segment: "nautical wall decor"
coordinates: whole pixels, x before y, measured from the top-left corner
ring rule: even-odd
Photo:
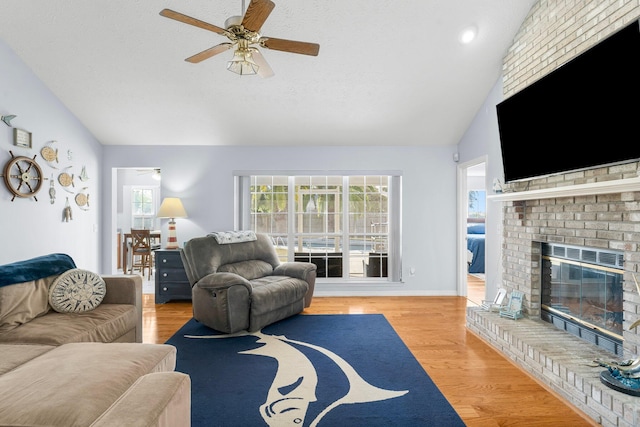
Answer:
[[[53,147],[53,145],[57,141],[48,141],[42,148],[40,152],[44,160],[48,163],[51,168],[58,169],[54,164],[59,164],[58,155],[58,149]]]
[[[7,126],[12,127],[10,121],[16,117],[16,115],[9,115],[3,116],[5,115],[1,116],[0,115],[0,120],[6,124]]]
[[[35,160],[36,156],[32,158],[24,156],[16,156],[10,151],[12,157],[5,165],[3,172],[4,183],[8,190],[13,194],[12,201],[17,197],[22,198],[32,198],[37,201],[36,195],[40,189],[44,179],[42,170]]]
[[[54,205],[59,198],[56,193],[58,186],[72,197],[75,204],[83,211],[89,210],[90,203],[88,182],[90,178],[86,165],[82,165],[79,173],[74,164],[75,154],[71,148],[62,146],[55,140],[49,140],[40,147],[38,154],[31,157],[10,151],[11,157],[0,172],[6,187],[12,195],[11,202],[18,198],[32,198],[37,201],[36,195],[42,187],[44,181],[50,179],[48,192],[50,205]],[[1,115],[0,120],[6,125],[13,128],[13,144],[20,149],[32,149],[35,141],[31,132],[12,126],[11,122],[17,115]],[[66,197],[63,212],[63,221],[68,222],[72,219],[71,201]],[[35,160],[38,155],[44,160],[43,166],[58,171],[51,174],[49,170],[43,170],[42,166]],[[60,149],[67,153],[60,158],[59,154]],[[80,189],[75,186],[80,181],[83,185]],[[51,178],[44,178],[46,174]]]

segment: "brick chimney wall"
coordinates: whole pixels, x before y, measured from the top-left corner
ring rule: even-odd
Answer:
[[[640,297],[632,274],[638,274],[640,262],[640,192],[503,202],[504,223],[502,248],[503,282],[508,291],[515,289],[525,292],[525,311],[529,317],[540,317],[540,271],[541,265],[540,242],[554,242],[598,248],[607,248],[624,251],[625,264],[624,285],[624,353],[640,354],[640,335],[628,327],[640,317]],[[504,99],[534,82],[621,28],[640,18],[640,0],[540,0],[532,8],[503,61]],[[635,162],[626,164],[560,175],[507,185],[507,191],[522,191],[636,177],[639,165]]]

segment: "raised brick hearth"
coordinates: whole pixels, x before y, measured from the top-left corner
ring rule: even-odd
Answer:
[[[604,368],[593,366],[593,359],[600,358],[606,360],[619,360],[616,356],[596,347],[589,343],[556,328],[551,324],[538,319],[525,318],[517,320],[502,318],[496,313],[490,313],[477,307],[468,307],[467,312],[467,326],[469,330],[487,342],[536,379],[546,387],[552,390],[582,411],[596,422],[607,427],[630,427],[640,425],[640,398],[615,391],[600,382],[599,377]]]

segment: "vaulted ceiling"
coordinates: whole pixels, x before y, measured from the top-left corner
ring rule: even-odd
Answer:
[[[73,114],[105,145],[434,145],[457,144],[500,75],[503,58],[521,24],[536,0],[409,0],[400,2],[385,0],[274,0],[275,6],[262,28],[261,35],[317,43],[321,46],[317,57],[260,49],[276,76],[265,79],[255,76],[240,76],[225,70],[233,51],[225,52],[194,65],[184,59],[227,40],[219,34],[163,17],[158,13],[165,7],[223,28],[226,18],[242,14],[243,0],[2,0],[0,18],[0,38],[20,57]],[[459,34],[469,26],[477,29],[477,37],[469,44],[460,43]],[[0,99],[2,114],[29,115],[28,111],[14,111]]]

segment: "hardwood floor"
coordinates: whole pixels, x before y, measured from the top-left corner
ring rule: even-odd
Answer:
[[[479,306],[485,298],[485,281],[475,276],[469,274],[467,277],[467,298],[470,304],[474,304]]]
[[[573,427],[598,425],[547,390],[522,370],[466,329],[465,316],[468,299],[463,297],[314,297],[312,306],[304,311],[305,314],[381,313],[385,316],[422,366],[462,418],[467,426],[476,427],[505,426],[560,426]],[[155,305],[153,294],[144,294],[143,298],[144,343],[163,343],[191,317],[191,303],[178,301]]]

